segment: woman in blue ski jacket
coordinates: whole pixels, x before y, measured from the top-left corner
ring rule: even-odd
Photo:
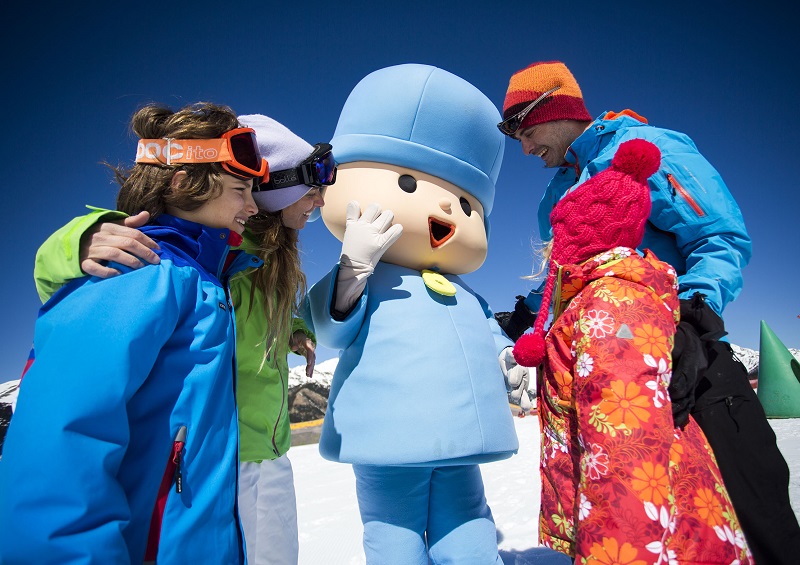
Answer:
[[[141,229],[159,245],[160,263],[134,270],[115,264],[124,275],[108,279],[84,277],[66,284],[41,309],[34,332],[35,361],[25,376],[0,463],[0,549],[1,563],[241,563],[245,561],[237,507],[237,417],[234,392],[234,320],[227,284],[232,274],[262,264],[259,259],[231,248],[239,245],[246,220],[258,211],[251,192],[268,170],[251,129],[241,128],[234,113],[225,106],[198,103],[175,112],[161,106],[145,106],[132,117],[132,130],[140,137],[134,168],[115,171],[122,186],[116,205],[124,212],[149,211],[152,221]]]

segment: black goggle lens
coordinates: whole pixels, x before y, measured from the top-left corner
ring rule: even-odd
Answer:
[[[235,135],[230,138],[230,142],[231,150],[236,161],[242,165],[251,169],[256,170],[260,168],[262,162],[262,158],[259,151],[255,135],[256,134],[248,132]]]

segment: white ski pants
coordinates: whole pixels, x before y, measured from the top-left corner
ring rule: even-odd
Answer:
[[[244,534],[249,565],[298,565],[298,535],[296,499],[291,462],[286,454],[277,459],[269,461],[240,463],[239,490],[239,504],[240,516]]]

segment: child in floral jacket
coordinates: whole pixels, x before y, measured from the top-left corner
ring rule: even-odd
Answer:
[[[671,354],[679,310],[676,272],[648,251],[642,258],[634,249],[640,243],[651,205],[646,179],[657,170],[661,155],[653,144],[639,139],[622,144],[611,166],[563,198],[551,213],[554,236],[542,306],[532,334],[526,334],[516,343],[514,354],[520,365],[535,366],[544,361],[538,374],[537,397],[542,434],[541,447],[542,489],[540,523],[540,543],[574,557],[576,563],[753,563],[711,450],[700,428],[692,419],[682,428],[674,428],[668,389],[672,366]],[[543,328],[553,298],[554,321],[545,338]]]

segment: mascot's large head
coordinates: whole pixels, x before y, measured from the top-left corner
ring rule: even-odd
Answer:
[[[344,235],[346,203],[355,199],[364,207],[374,201],[395,214],[395,222],[403,224],[403,236],[383,255],[383,261],[415,269],[430,269],[452,274],[462,274],[474,271],[484,262],[487,250],[487,219],[491,211],[504,148],[504,137],[495,126],[501,118],[494,104],[472,84],[442,69],[421,64],[405,64],[377,70],[360,81],[350,94],[341,113],[331,144],[339,168],[336,183],[326,191],[322,217],[329,230],[340,240]]]

